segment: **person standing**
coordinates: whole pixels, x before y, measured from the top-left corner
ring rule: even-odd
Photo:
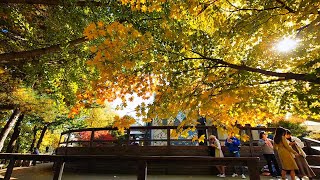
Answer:
[[[33,152],[31,153],[35,155],[39,155],[40,154],[38,148],[34,148]],[[36,162],[38,161],[34,160],[32,162],[33,167],[34,166],[36,166]]]
[[[279,126],[276,130],[276,133],[274,139],[274,148],[278,153],[279,158],[281,163],[282,168],[281,175],[282,179],[286,179],[286,172],[289,171],[290,171],[291,180],[294,180],[295,178],[295,170],[298,170],[298,167],[296,163],[294,158],[300,155],[295,151],[292,148],[288,143],[286,137],[285,139],[286,131],[284,128],[280,127]]]
[[[234,133],[232,131],[232,133],[228,135],[228,137],[225,142],[225,146],[226,146],[233,157],[240,157],[240,141],[239,139],[235,137]],[[241,175],[242,179],[244,179],[247,177],[244,174],[244,167],[242,166],[240,166]],[[234,172],[232,176],[232,177],[236,177],[238,176],[237,172],[237,168],[238,167],[234,166]]]
[[[258,145],[262,147],[262,149],[263,155],[267,162],[268,167],[270,174],[274,177],[281,176],[281,172],[276,159],[273,148],[273,140],[272,140],[268,138],[267,139],[267,135],[263,130],[259,135],[260,138],[258,142]],[[275,171],[273,171],[272,165],[274,165]]]
[[[218,157],[224,157],[219,140],[214,135],[210,135],[209,138],[209,148],[211,153],[210,154],[211,156]],[[217,176],[220,177],[226,177],[225,174],[225,167],[220,165],[217,165],[216,168],[218,169],[219,173]]]
[[[305,176],[309,177],[307,178],[312,178],[316,176],[312,169],[310,167],[308,163],[305,158],[306,158],[306,155],[302,148],[304,147],[304,145],[302,141],[298,138],[293,136],[291,136],[291,132],[290,130],[286,130],[286,139],[287,139],[289,144],[296,152],[300,154],[300,156],[295,157],[295,161],[299,169],[297,176],[301,179]]]

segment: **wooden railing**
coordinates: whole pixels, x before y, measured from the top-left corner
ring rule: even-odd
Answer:
[[[10,180],[14,165],[16,160],[28,160],[47,161],[56,162],[53,178],[53,180],[61,180],[63,172],[65,162],[80,161],[86,162],[86,161],[94,159],[96,161],[120,160],[124,162],[129,161],[136,161],[137,169],[137,180],[147,180],[147,165],[152,163],[165,162],[171,162],[169,161],[178,162],[176,161],[193,163],[195,165],[202,165],[204,164],[210,166],[218,165],[233,166],[248,166],[250,180],[260,180],[260,177],[258,168],[259,157],[232,157],[216,158],[208,156],[127,156],[105,155],[41,155],[6,153],[0,153],[0,159],[5,159],[10,160],[9,164],[5,173],[4,180]]]
[[[104,128],[93,128],[81,129],[71,130],[61,133],[60,141],[59,145],[62,146],[68,147],[72,144],[77,143],[84,144],[90,147],[95,147],[95,144],[103,143],[107,143],[114,144],[120,143],[129,145],[133,142],[139,142],[140,145],[148,146],[151,145],[151,142],[164,142],[168,146],[170,146],[172,142],[187,142],[191,143],[193,139],[189,138],[183,138],[175,139],[171,137],[171,131],[176,130],[179,126],[133,126],[128,129],[126,129],[125,134],[121,137],[125,137],[121,143],[119,139],[105,140],[100,140],[95,137],[95,134],[100,131],[117,131],[117,128],[108,127]],[[166,133],[166,137],[163,137],[159,139],[151,138],[151,130],[162,130]],[[211,132],[217,132],[216,128],[212,126],[196,126],[197,130],[200,130],[204,132],[210,131]],[[87,132],[90,137],[85,140],[81,140],[84,138],[74,138],[77,140],[72,140],[72,134]],[[142,139],[132,139],[132,131],[141,132]],[[186,126],[185,129],[190,128],[190,126]],[[63,141],[62,137],[65,137]]]
[[[320,155],[320,141],[313,139],[304,137],[303,139],[306,145],[306,151],[308,152],[305,152],[309,155]]]
[[[121,143],[119,139],[104,140],[100,140],[95,137],[96,133],[100,131],[117,131],[117,129],[112,127],[102,128],[93,128],[70,130],[62,133],[60,139],[59,146],[69,147],[73,144],[77,143],[82,144],[87,147],[94,147],[98,144],[102,144],[104,143],[128,145],[134,142],[139,142],[140,145],[148,146],[152,144],[152,142],[163,142],[167,146],[171,146],[173,142],[188,142],[192,145],[192,137],[184,138],[178,138],[178,139],[171,137],[171,131],[176,130],[179,126],[133,126],[126,130],[124,137],[126,138],[121,140],[123,141]],[[250,137],[249,141],[244,144],[252,147],[257,141],[257,139],[254,139],[252,131],[265,131],[274,132],[276,128],[254,127],[248,126],[243,127],[239,127],[240,134],[246,133]],[[212,126],[196,126],[197,132],[202,131],[207,136],[213,134],[221,141],[225,141],[226,136],[220,137],[216,127]],[[156,139],[150,136],[153,130],[163,130],[166,134],[166,136],[160,139]],[[85,141],[83,138],[72,138],[73,134],[80,133],[84,133],[82,132],[87,132],[87,137]],[[131,132],[141,132],[142,139],[131,139]],[[182,127],[186,129],[189,128],[193,128],[190,126]],[[205,146],[207,140],[205,138]]]

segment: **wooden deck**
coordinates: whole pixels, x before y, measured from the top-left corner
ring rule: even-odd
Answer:
[[[53,163],[45,163],[43,164],[37,164],[36,166],[26,167],[15,167],[13,171],[12,179],[21,180],[45,180],[52,179],[53,175],[52,169]],[[104,174],[94,173],[96,174],[88,173],[79,173],[65,172],[63,175],[63,180],[88,180],[86,179],[95,180],[136,180],[136,175],[120,174]],[[223,178],[219,178],[214,175],[150,175],[147,180],[205,180],[217,180],[221,179],[228,180],[240,180],[240,177],[234,178],[230,176]],[[0,179],[5,174],[6,169],[2,169],[0,172]],[[266,176],[261,176],[261,180],[269,180],[273,178]]]
[[[9,164],[5,173],[4,180],[9,180],[13,172],[14,166],[16,160],[25,160],[48,161],[55,162],[54,175],[53,180],[61,180],[64,168],[65,163],[76,162],[79,164],[86,164],[86,162],[95,162],[92,164],[88,164],[94,166],[98,162],[108,162],[108,164],[113,164],[114,162],[118,162],[120,166],[115,169],[112,174],[116,173],[123,168],[128,164],[134,165],[133,167],[135,172],[131,174],[136,174],[137,180],[147,180],[148,168],[152,164],[164,163],[165,164],[174,163],[174,167],[171,168],[175,169],[178,165],[178,167],[187,164],[189,165],[186,167],[194,166],[192,167],[203,166],[212,167],[217,165],[232,166],[247,166],[248,168],[249,174],[248,174],[251,180],[260,180],[259,171],[257,168],[258,167],[259,157],[231,157],[219,158],[207,156],[148,156],[126,155],[39,155],[29,154],[7,153],[0,153],[0,159],[5,159],[10,160]],[[107,170],[107,167],[104,168]]]
[[[122,156],[126,155],[145,156],[208,156],[208,146],[129,146],[117,146],[115,147],[62,147],[57,149],[57,154],[60,155],[117,155]],[[214,166],[210,166],[199,163],[197,164],[181,162],[159,162],[155,164],[148,164],[148,174],[157,175],[161,174],[164,175],[211,175],[219,173]],[[70,162],[65,164],[65,170],[74,172],[78,171],[85,172],[98,172],[111,173],[118,171],[119,173],[128,174],[132,173],[136,171],[134,161],[125,164],[118,160],[103,162],[89,161],[83,162]],[[253,153],[254,157],[259,157],[258,169],[260,169],[267,164],[261,153],[261,148],[256,145],[250,153],[250,146],[245,146],[241,148],[241,157],[250,157],[251,153]],[[227,174],[231,174],[234,167],[229,165],[226,170]],[[232,157],[224,146],[223,150],[226,157]]]

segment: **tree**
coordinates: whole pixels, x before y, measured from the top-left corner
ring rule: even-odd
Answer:
[[[25,60],[29,62],[28,66],[15,66],[11,63],[4,63],[16,77],[20,77],[28,85],[40,92],[55,97],[68,105],[74,104],[77,96],[78,102],[71,111],[70,118],[86,107],[121,98],[125,108],[127,100],[132,101],[134,93],[145,99],[151,96],[156,97],[152,105],[142,103],[136,107],[137,115],[143,117],[146,122],[156,117],[161,118],[175,117],[180,110],[188,116],[182,125],[195,125],[199,115],[214,120],[214,124],[226,128],[232,128],[236,123],[253,125],[268,122],[288,112],[306,118],[319,119],[319,86],[320,82],[319,67],[319,18],[318,1],[293,1],[289,4],[280,0],[264,2],[247,0],[233,1],[212,1],[208,0],[200,1],[165,1],[161,0],[149,1],[122,0],[120,1],[111,1],[106,8],[94,6],[88,9],[78,5],[74,10],[66,8],[62,10],[53,5],[22,6],[15,4],[9,4],[12,11],[5,22],[6,28],[10,30],[4,37],[11,39],[9,46],[2,46],[5,54],[17,52],[10,61],[19,64]],[[86,26],[83,33],[87,41],[76,48],[64,46],[61,54],[44,54],[30,58],[17,59],[19,52],[37,51],[44,47],[41,42],[49,42],[46,47],[62,44],[64,38],[70,41],[84,37],[78,30]],[[277,52],[273,47],[285,37],[299,40],[299,47],[290,53]],[[16,13],[27,19],[22,21],[34,28],[35,31],[22,30],[15,27],[13,19],[23,19]],[[76,26],[73,18],[64,18],[68,14],[83,17]],[[56,36],[52,36],[52,32],[63,31],[68,32],[70,26],[75,34],[60,33]],[[18,37],[31,37],[28,41],[14,41]],[[66,64],[61,64],[60,59],[66,59]],[[73,73],[66,73],[66,66]],[[38,46],[30,46],[31,42]],[[132,97],[126,98],[129,93]],[[91,59],[85,64],[87,58]],[[89,24],[90,19],[94,22]]]
[[[290,130],[293,136],[302,137],[303,137],[309,134],[309,133],[307,130],[307,126],[303,125],[304,120],[296,117],[293,117],[289,116],[291,117],[277,119],[277,120],[272,123],[271,126],[276,127],[282,126],[280,127],[282,127]]]
[[[25,115],[21,114],[18,119],[14,127],[14,132],[12,134],[9,144],[8,144],[6,149],[6,153],[12,153],[17,143],[18,138],[21,130],[21,127],[20,126],[24,117],[24,116]]]
[[[141,105],[137,107],[139,114],[146,115],[150,118],[174,116],[181,110],[187,114],[186,124],[194,123],[199,115],[215,120],[216,125],[223,125],[230,128],[236,123],[244,124],[249,123],[253,125],[267,122],[288,111],[303,117],[312,117],[319,118],[319,86],[320,82],[319,59],[319,16],[318,3],[311,1],[295,2],[290,5],[280,0],[267,2],[261,1],[158,1],[146,2],[122,0],[122,4],[127,10],[131,10],[132,19],[122,22],[115,21],[110,23],[101,21],[90,24],[84,31],[84,35],[90,40],[98,43],[91,45],[90,50],[96,55],[88,63],[98,69],[101,75],[95,86],[98,89],[91,93],[98,99],[113,99],[120,96],[126,105],[125,95],[135,93],[147,99],[154,92],[156,101],[150,106]],[[273,46],[286,37],[299,39],[299,47],[290,53],[276,52]]]
[[[85,119],[84,122],[85,120],[86,127],[105,127],[109,126],[113,124],[114,118],[117,114],[111,109],[110,105],[106,104],[105,103],[104,107],[99,107],[89,108],[85,110],[87,115],[84,115]]]
[[[14,110],[11,116],[8,120],[5,126],[1,129],[0,136],[0,151],[1,151],[4,145],[4,143],[9,133],[13,127],[14,125],[17,121],[21,113],[21,112],[18,108]]]

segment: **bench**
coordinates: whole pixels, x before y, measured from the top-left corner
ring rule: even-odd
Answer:
[[[5,165],[6,164],[0,164],[0,169],[2,169]]]

